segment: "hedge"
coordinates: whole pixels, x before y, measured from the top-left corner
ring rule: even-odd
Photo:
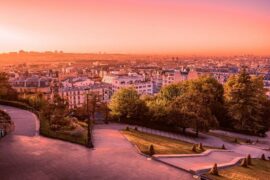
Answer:
[[[25,103],[16,101],[12,101],[0,99],[0,104],[3,105],[15,107],[22,109],[27,110],[32,112],[38,116],[39,116],[39,112],[32,107]]]

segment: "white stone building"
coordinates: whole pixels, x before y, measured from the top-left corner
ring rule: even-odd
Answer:
[[[59,91],[59,95],[68,102],[70,108],[82,107],[86,102],[87,94],[94,93],[96,93],[101,99],[101,101],[105,102],[109,101],[112,95],[112,90],[110,85],[102,83],[98,83],[100,84],[93,84],[89,86],[79,87],[70,87],[60,88]]]
[[[151,81],[146,81],[144,77],[140,75],[134,74],[124,75],[120,75],[110,74],[112,75],[107,75],[103,77],[102,81],[104,82],[112,85],[112,88],[113,92],[114,92],[121,88],[132,87],[139,93],[137,94],[153,94],[153,82]]]

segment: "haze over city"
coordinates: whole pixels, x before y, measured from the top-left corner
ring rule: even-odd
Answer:
[[[0,52],[4,52],[17,51],[22,49],[28,51],[47,51],[62,50],[66,52],[89,53],[96,53],[100,52],[113,53],[152,54],[204,55],[241,55],[245,54],[260,55],[269,55],[270,47],[270,2],[267,0],[256,1],[252,0],[206,0],[202,1],[198,0],[150,0],[146,1],[140,0],[112,0],[108,1],[104,0],[99,1],[83,0],[41,0],[37,1],[33,0],[9,0],[1,2],[0,10],[1,14],[0,19]]]

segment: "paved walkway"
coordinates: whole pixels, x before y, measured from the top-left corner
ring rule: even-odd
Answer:
[[[190,174],[154,161],[150,161],[138,154],[130,143],[119,133],[118,129],[121,129],[125,126],[110,124],[112,125],[96,125],[94,131],[94,139],[95,149],[91,150],[79,145],[51,139],[36,135],[36,117],[30,112],[10,107],[0,106],[0,109],[5,109],[10,115],[16,126],[15,132],[0,140],[0,179],[18,179],[22,180],[27,179],[37,179],[41,180],[46,179],[131,179],[147,179],[151,180],[162,179],[193,179]]]
[[[235,137],[246,139],[250,139],[252,141],[256,143],[251,145],[252,146],[254,146],[259,147],[263,149],[269,149],[270,151],[270,131],[266,132],[266,137],[261,137],[249,135],[237,133],[236,132],[232,132],[220,130],[212,130],[212,132],[223,135]],[[257,144],[256,141],[259,140],[259,141]]]
[[[242,155],[231,151],[221,150],[223,151],[217,150],[209,150],[208,149],[209,153],[200,154],[192,155],[186,154],[188,155],[172,155],[168,156],[164,155],[160,156],[157,155],[156,158],[161,161],[181,168],[194,173],[196,174],[200,174],[202,172],[207,172],[213,167],[214,163],[217,163],[219,167],[225,167],[234,165],[241,159],[246,157]]]
[[[232,150],[237,153],[240,154],[247,156],[249,153],[253,157],[260,157],[264,153],[267,157],[270,156],[270,151],[264,150],[260,147],[258,145],[258,147],[250,145],[241,145],[233,143],[229,143],[217,137],[212,136],[205,134],[200,133],[199,138],[192,137],[183,135],[184,134],[178,134],[167,132],[156,130],[151,129],[149,128],[141,127],[137,126],[138,130],[149,133],[163,136],[171,138],[188,142],[195,144],[203,143],[203,145],[215,147],[219,148],[224,144],[227,149]],[[264,138],[264,141],[261,139],[262,142],[269,141],[270,141],[270,137],[269,136],[266,138]],[[188,131],[192,131],[189,128]],[[134,126],[130,126],[133,127],[134,129]]]

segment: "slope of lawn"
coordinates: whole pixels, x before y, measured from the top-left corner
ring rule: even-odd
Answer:
[[[151,144],[154,146],[155,153],[158,154],[189,154],[200,153],[204,151],[205,150],[210,149],[210,147],[204,147],[204,150],[200,150],[197,146],[197,150],[196,152],[192,151],[192,148],[193,144],[165,137],[142,132],[129,129],[131,130],[123,130],[121,131],[124,136],[133,144],[137,146],[141,152],[145,154],[149,154],[149,148]]]
[[[234,180],[265,180],[270,179],[270,161],[265,161],[258,159],[252,159],[252,165],[250,165],[246,168],[239,166],[235,166],[227,169],[221,170],[219,172],[220,175],[219,176],[215,176],[208,174],[206,176],[211,179],[216,180],[229,180],[227,179]]]
[[[251,144],[247,142],[250,140],[247,139],[236,137],[229,136],[225,135],[212,132],[207,132],[209,133],[205,133],[212,136],[217,137],[223,140],[224,141],[231,143],[246,144]],[[234,141],[237,139],[237,142]]]

